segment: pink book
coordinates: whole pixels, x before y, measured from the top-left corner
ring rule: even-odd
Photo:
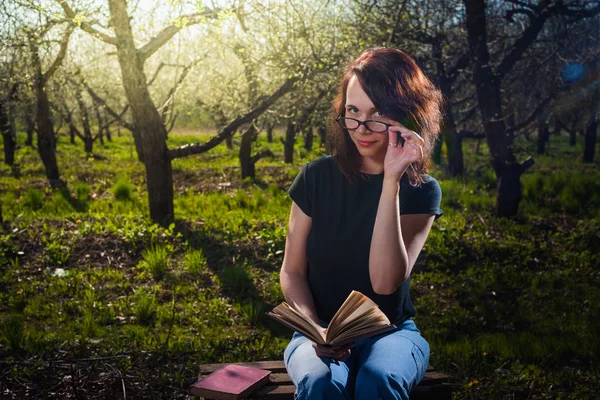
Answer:
[[[255,390],[269,381],[269,375],[271,371],[231,364],[217,370],[202,380],[192,385],[189,390],[190,394],[198,397],[202,397],[219,400],[235,400],[242,399],[249,395]]]

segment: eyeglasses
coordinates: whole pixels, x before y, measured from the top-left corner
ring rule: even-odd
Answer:
[[[379,121],[373,120],[362,121],[352,118],[343,117],[341,114],[336,118],[336,122],[344,129],[354,130],[358,129],[361,125],[365,126],[367,130],[376,133],[382,133],[387,132],[388,128],[393,125]]]

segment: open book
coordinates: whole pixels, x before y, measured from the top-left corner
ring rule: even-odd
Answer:
[[[339,347],[365,337],[369,337],[395,329],[395,325],[391,324],[387,317],[371,299],[357,291],[352,291],[333,317],[325,331],[305,314],[284,302],[273,309],[268,315],[294,330],[298,331],[318,344],[328,346]]]

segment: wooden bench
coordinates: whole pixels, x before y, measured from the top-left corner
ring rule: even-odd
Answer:
[[[286,371],[283,360],[279,361],[269,361],[236,363],[239,365],[249,366],[271,371],[270,382],[260,388],[248,398],[252,399],[275,400],[292,400],[294,396],[295,388]],[[455,386],[448,383],[448,376],[435,371],[432,367],[428,367],[427,371],[423,379],[414,390],[410,393],[410,399],[415,400],[424,400],[428,399],[447,400],[451,400],[451,394]],[[200,373],[197,380],[201,380],[211,373],[228,364],[206,364],[200,366]]]

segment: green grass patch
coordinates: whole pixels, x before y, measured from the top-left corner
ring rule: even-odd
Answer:
[[[93,160],[85,156],[80,142],[73,146],[59,137],[59,165],[68,190],[47,189],[39,156],[34,149],[20,148],[22,179],[13,179],[7,166],[0,166],[0,202],[6,224],[0,239],[0,339],[1,374],[8,377],[9,389],[23,395],[22,387],[39,387],[27,395],[43,397],[52,389],[64,397],[73,396],[68,360],[102,359],[101,364],[82,360],[72,364],[79,371],[104,377],[94,395],[123,396],[122,382],[114,370],[122,372],[128,397],[184,396],[201,363],[280,359],[292,332],[264,317],[264,313],[284,299],[278,282],[291,203],[286,191],[304,163],[323,154],[320,148],[311,153],[298,149],[292,166],[282,162],[283,145],[277,140],[270,145],[261,134],[255,149],[268,145],[276,157],[258,162],[256,180],[241,181],[237,153],[220,144],[208,153],[173,161],[176,223],[165,229],[150,222],[143,164],[138,163],[130,136],[115,137],[105,147],[98,145]],[[417,311],[416,322],[431,346],[430,364],[451,375],[461,387],[455,398],[594,398],[600,396],[600,379],[597,373],[600,350],[600,256],[599,173],[597,163],[585,166],[577,161],[582,147],[569,148],[564,137],[551,136],[547,155],[536,157],[536,164],[522,177],[523,197],[518,217],[504,220],[494,217],[495,179],[485,142],[464,140],[466,176],[448,179],[443,164],[430,172],[442,185],[444,216],[435,222],[412,276],[411,293]],[[519,161],[535,151],[535,143],[518,136],[514,147]],[[168,138],[172,148],[200,138],[179,133]]]

